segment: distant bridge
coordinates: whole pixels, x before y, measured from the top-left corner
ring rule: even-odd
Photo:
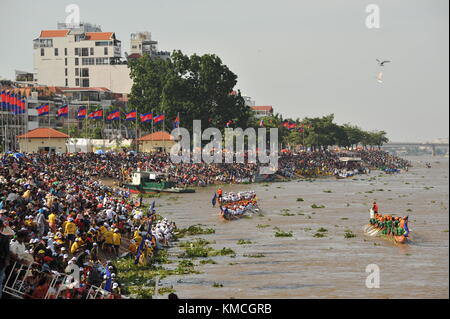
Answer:
[[[444,147],[449,148],[449,143],[447,142],[423,142],[425,143],[417,142],[390,142],[388,143],[383,145],[382,147],[387,148],[401,148],[409,146],[412,147],[427,147],[431,149],[433,157],[434,156],[436,156],[436,148],[439,147]]]

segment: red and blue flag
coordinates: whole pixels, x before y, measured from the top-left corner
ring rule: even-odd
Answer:
[[[173,123],[173,128],[178,128],[180,124],[180,119],[178,115]]]
[[[63,117],[63,116],[67,117],[69,112],[69,110],[68,105],[64,105],[59,108],[57,113],[57,117]]]
[[[101,109],[94,111],[89,114],[88,117],[88,118],[93,119],[102,119],[103,117],[103,110]]]
[[[37,112],[38,112],[38,116],[41,116],[49,114],[49,104],[47,103],[48,104],[44,104],[36,108]]]
[[[155,119],[153,119],[155,124],[160,122],[164,120],[165,118],[164,114],[160,115],[157,116],[153,118]]]
[[[120,112],[121,111],[118,110],[114,111],[108,115],[107,120],[116,120],[120,119]]]
[[[133,112],[130,112],[126,114],[125,115],[125,120],[136,120],[137,116],[137,112],[135,111],[131,111]]]
[[[79,109],[77,113],[77,118],[80,119],[84,119],[86,117],[87,113],[87,109],[84,107],[83,107]]]
[[[152,113],[144,113],[146,114],[141,114],[140,116],[141,122],[148,122],[152,120],[153,118]]]

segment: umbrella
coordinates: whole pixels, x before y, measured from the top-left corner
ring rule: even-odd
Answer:
[[[100,149],[100,150],[95,151],[95,154],[100,154],[101,155],[105,154],[105,151]]]

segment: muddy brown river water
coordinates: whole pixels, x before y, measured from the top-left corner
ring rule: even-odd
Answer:
[[[157,199],[157,211],[183,228],[198,223],[215,229],[215,234],[186,237],[180,240],[203,238],[216,242],[211,247],[218,249],[229,247],[236,251],[236,257],[224,256],[212,257],[216,264],[199,265],[199,258],[194,261],[201,274],[166,277],[159,282],[161,286],[173,286],[180,298],[449,298],[449,159],[442,157],[409,157],[415,167],[402,174],[388,175],[378,171],[344,180],[326,179],[250,185],[229,185],[221,188],[227,191],[255,190],[259,199],[259,205],[264,216],[255,216],[234,221],[224,221],[218,217],[218,208],[211,208],[211,198],[215,188],[203,188],[192,194],[167,195]],[[412,243],[405,245],[398,245],[377,237],[368,237],[362,229],[368,220],[368,211],[374,198],[378,203],[381,211],[401,215],[409,215]],[[367,264],[377,264],[380,270],[380,288],[366,288]],[[275,237],[274,227],[293,232],[293,237]],[[320,227],[327,229],[325,237],[319,238],[313,236]],[[175,244],[168,252],[175,257],[180,250]],[[345,239],[344,235],[348,229],[357,236]],[[250,240],[251,244],[237,245],[239,239]],[[256,258],[243,255],[262,253],[264,257]],[[319,209],[310,208],[314,204],[326,206]],[[425,167],[426,160],[433,165],[430,169]],[[295,216],[283,216],[283,208],[288,213]],[[221,288],[212,287],[214,283],[223,284]],[[271,226],[266,228],[257,228],[258,224]]]

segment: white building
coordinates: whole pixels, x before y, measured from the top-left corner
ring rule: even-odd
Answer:
[[[256,118],[260,118],[273,115],[273,107],[271,106],[251,106],[252,111],[253,111]]]
[[[151,33],[146,31],[142,32],[132,33],[130,39],[130,56],[134,57],[135,56],[141,56],[147,54],[153,57],[166,58],[170,57],[170,53],[166,51],[158,51],[157,46],[158,42],[151,39]]]
[[[58,30],[43,30],[38,38],[34,40],[34,81],[40,85],[64,87],[104,87],[116,93],[130,94],[132,83],[126,61],[121,61],[121,42],[116,37],[114,32],[101,32],[100,27],[89,24],[83,24],[76,28],[72,28],[64,24],[58,24]]]

